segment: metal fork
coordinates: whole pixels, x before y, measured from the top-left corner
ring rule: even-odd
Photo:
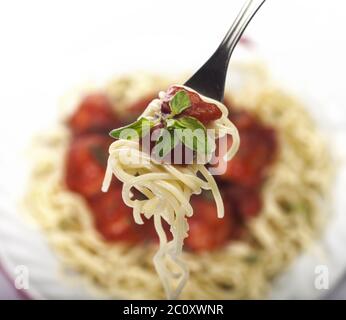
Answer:
[[[235,20],[230,29],[215,52],[209,59],[185,84],[187,86],[204,95],[219,101],[223,101],[225,84],[228,66],[230,58],[234,49],[246,28],[251,20],[266,0],[247,0]]]

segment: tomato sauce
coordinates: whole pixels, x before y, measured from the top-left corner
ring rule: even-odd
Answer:
[[[69,189],[86,197],[92,196],[99,193],[101,187],[106,167],[108,151],[109,146],[112,141],[112,139],[106,135],[96,134],[84,134],[86,135],[76,137],[72,140],[67,153],[65,164],[65,183]]]
[[[65,184],[70,190],[78,193],[84,197],[93,216],[95,227],[105,241],[126,243],[130,245],[158,241],[152,219],[148,220],[144,218],[144,225],[138,225],[133,221],[132,208],[127,207],[123,202],[121,194],[121,184],[114,176],[110,189],[107,193],[101,193],[101,187],[105,172],[109,146],[113,140],[107,135],[110,130],[128,123],[128,118],[137,118],[155,95],[149,95],[129,106],[127,114],[121,118],[115,114],[109,101],[103,93],[95,93],[84,98],[75,112],[68,121],[67,124],[73,134],[67,153],[65,161]],[[230,108],[230,118],[237,127],[240,135],[240,149],[234,158],[227,163],[226,171],[223,175],[215,177],[221,192],[225,208],[225,217],[221,219],[217,218],[216,207],[213,199],[204,194],[192,197],[191,202],[195,214],[188,220],[190,228],[189,235],[185,240],[185,248],[193,252],[200,252],[214,250],[221,248],[232,240],[246,236],[246,222],[260,214],[262,206],[261,190],[269,168],[275,160],[278,144],[275,130],[263,124],[253,115],[247,112]],[[193,116],[205,124],[222,116],[216,105],[204,103],[197,94],[187,91],[192,103],[192,107],[184,110],[182,114]],[[179,88],[171,87],[168,91],[161,109],[164,114],[170,112],[169,101]],[[162,222],[168,238],[171,239],[168,223]],[[231,138],[228,143],[232,143]]]
[[[181,90],[186,92],[189,97],[191,102],[191,106],[182,112],[179,116],[191,116],[197,119],[204,124],[207,124],[212,121],[219,119],[222,115],[220,109],[214,104],[203,101],[200,96],[196,93],[177,86],[171,86],[167,91],[163,101],[161,109],[162,113],[170,113],[171,111],[169,104],[170,101],[177,92]]]
[[[72,115],[68,121],[68,125],[71,130],[75,135],[89,133],[107,133],[119,125],[119,121],[118,119],[112,110],[112,106],[111,103],[105,94],[101,93],[94,93],[87,96],[83,99],[78,107],[77,111]]]
[[[266,175],[267,170],[274,160],[276,156],[277,144],[275,131],[259,122],[254,116],[245,111],[234,111],[230,113],[230,119],[238,129],[240,137],[240,147],[236,155],[231,161],[227,163],[227,169],[224,175],[221,176],[221,179],[233,182],[245,187],[253,188],[260,185],[263,181]]]

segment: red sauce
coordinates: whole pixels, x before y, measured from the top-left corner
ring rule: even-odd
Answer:
[[[261,189],[257,188],[249,188],[245,187],[235,184],[231,184],[224,187],[224,191],[227,198],[231,203],[233,212],[239,223],[245,223],[249,219],[258,215],[262,207],[262,202],[260,194]]]
[[[195,252],[210,251],[221,247],[231,239],[233,231],[232,210],[229,201],[224,198],[225,216],[221,219],[217,217],[216,210],[216,206],[215,202],[204,198],[200,196],[193,196],[191,199],[191,203],[194,210],[194,215],[190,218],[188,218],[189,228],[188,237],[183,241],[186,248]]]
[[[141,227],[133,221],[132,208],[125,205],[122,199],[122,189],[121,185],[114,185],[105,193],[101,192],[87,199],[89,206],[93,213],[95,225],[96,228],[106,241],[112,242],[117,241],[125,242],[131,244],[140,243],[143,239]]]
[[[68,188],[86,197],[92,196],[99,193],[101,188],[104,176],[108,154],[108,149],[112,139],[106,135],[96,134],[87,134],[85,135],[76,137],[72,140],[67,153],[65,167],[65,181]]]
[[[79,134],[92,133],[107,133],[111,130],[119,126],[119,122],[111,108],[112,107],[111,103],[105,94],[99,93],[94,93],[85,97],[81,102],[76,111],[70,118],[68,121],[68,124],[72,132],[77,135]]]
[[[129,117],[137,118],[151,100],[154,94],[140,100],[129,107],[129,113],[123,118],[119,119],[112,111],[108,100],[101,93],[86,97],[68,123],[72,131],[76,134],[72,140],[66,156],[65,182],[69,189],[82,195],[86,200],[93,215],[96,230],[109,242],[122,242],[132,245],[152,241],[157,242],[158,238],[154,228],[152,219],[148,220],[144,219],[144,225],[137,225],[133,219],[132,210],[123,203],[121,195],[121,184],[117,182],[115,176],[108,194],[100,191],[105,171],[109,145],[113,140],[108,137],[109,130],[128,123]],[[254,116],[245,111],[235,111],[231,111],[230,118],[239,130],[241,142],[237,155],[228,163],[226,172],[221,176],[215,176],[223,197],[225,209],[225,217],[221,219],[217,218],[216,207],[213,199],[201,195],[192,197],[191,202],[195,213],[189,220],[190,232],[184,243],[187,250],[198,252],[218,249],[231,241],[247,235],[245,225],[248,220],[259,214],[262,206],[261,187],[266,178],[268,169],[275,159],[278,147],[275,133],[273,129],[264,125]],[[222,115],[217,107],[206,106],[194,93],[188,92],[192,103],[191,111],[183,114],[194,116],[204,123],[217,119]],[[176,91],[177,87],[171,87],[167,94],[166,101],[162,108],[162,112],[170,112],[168,102]],[[162,222],[168,238],[171,239],[168,223]],[[230,138],[229,144],[233,143]]]
[[[191,106],[182,112],[179,116],[190,116],[194,117],[204,124],[207,124],[212,121],[219,119],[222,115],[220,109],[214,104],[203,101],[197,93],[189,91],[183,88],[175,86],[171,86],[167,91],[161,109],[163,113],[171,113],[169,102],[173,97],[177,91],[183,90],[187,93],[189,97],[191,102]]]
[[[227,170],[220,178],[224,180],[239,184],[239,185],[252,188],[260,185],[263,181],[266,175],[267,170],[274,160],[276,155],[277,144],[276,137],[274,130],[264,125],[260,122],[252,115],[245,111],[235,111],[230,114],[230,118],[238,129],[240,137],[240,147],[236,155],[231,161],[227,163]]]

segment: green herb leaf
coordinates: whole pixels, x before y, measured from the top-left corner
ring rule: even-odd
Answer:
[[[131,140],[135,138],[140,138],[146,134],[149,133],[150,129],[153,127],[154,123],[153,121],[143,117],[132,123],[126,126],[116,129],[115,129],[110,132],[110,136],[117,139],[126,139]]]
[[[176,126],[176,119],[171,118],[167,118],[169,119],[166,119],[166,126],[168,129],[173,128],[173,130]]]
[[[206,132],[206,128],[205,127],[200,121],[193,117],[189,116],[184,116],[186,117],[182,117],[175,120],[177,121],[180,127],[189,129],[193,130],[200,129]]]
[[[170,130],[174,130],[179,140],[187,147],[191,149],[200,153],[209,154],[214,150],[214,145],[212,141],[208,136],[205,126],[199,121],[195,118],[187,116],[176,119],[167,119],[166,122],[167,128]]]
[[[183,129],[177,130],[177,135],[180,141],[187,147],[199,153],[208,153],[208,144],[205,132],[198,129],[193,130],[189,128],[187,128]]]
[[[189,97],[187,93],[185,91],[181,90],[174,95],[172,99],[169,103],[171,110],[174,115],[180,114],[183,111],[191,106],[191,102]]]
[[[174,131],[168,131],[164,129],[161,129],[160,135],[155,144],[153,151],[154,154],[161,158],[164,158],[171,150],[175,148],[179,141],[178,137],[175,136]]]

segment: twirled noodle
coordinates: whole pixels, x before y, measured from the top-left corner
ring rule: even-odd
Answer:
[[[184,239],[188,236],[189,225],[186,217],[192,217],[193,211],[190,201],[192,194],[200,194],[202,189],[211,191],[216,202],[218,218],[224,218],[224,205],[218,187],[213,177],[203,164],[191,164],[187,166],[176,166],[172,164],[163,164],[158,162],[146,153],[141,151],[139,141],[124,140],[120,139],[110,145],[108,163],[102,190],[106,193],[111,183],[113,173],[123,184],[122,196],[126,205],[133,208],[134,219],[136,223],[143,224],[141,213],[148,219],[153,217],[154,225],[160,241],[159,249],[153,259],[154,264],[162,283],[168,299],[177,299],[188,279],[188,268],[181,257]],[[222,113],[221,118],[217,120],[210,126],[215,132],[215,137],[220,138],[229,133],[232,137],[232,144],[225,156],[227,160],[231,159],[239,148],[239,138],[238,131],[228,118],[228,110],[222,103],[200,95],[205,102],[216,104]],[[153,118],[160,112],[161,99],[154,99],[140,117]],[[162,226],[162,218],[169,224],[173,239],[169,242]],[[132,200],[132,188],[136,189],[147,198],[143,200]],[[164,98],[164,92],[159,92],[159,98]],[[199,178],[199,173],[205,180]]]
[[[232,241],[220,249],[201,254],[185,251],[183,255],[188,264],[190,272],[189,280],[180,297],[184,299],[256,299],[266,297],[273,278],[285,270],[290,263],[303,251],[307,249],[319,235],[326,218],[326,198],[329,189],[332,163],[326,142],[320,134],[303,105],[296,99],[287,94],[271,82],[262,65],[234,64],[231,71],[245,81],[243,85],[227,95],[227,100],[246,109],[274,128],[278,134],[280,150],[276,163],[270,170],[262,191],[263,207],[259,215],[245,226],[248,236],[238,241]],[[71,139],[69,132],[65,126],[39,136],[30,152],[34,165],[24,205],[47,237],[49,243],[62,261],[61,265],[65,282],[77,283],[75,270],[86,281],[92,294],[110,298],[149,299],[160,299],[164,297],[164,291],[151,261],[158,247],[154,244],[142,244],[134,246],[127,246],[120,242],[108,243],[95,230],[90,209],[82,196],[69,190],[64,183],[65,163],[65,154]],[[166,88],[173,80],[135,74],[112,80],[106,87],[106,92],[114,103],[114,108],[126,114],[129,106],[140,98]],[[186,183],[196,180],[188,178]],[[183,191],[189,192],[191,185]],[[134,218],[140,217],[139,210]]]

